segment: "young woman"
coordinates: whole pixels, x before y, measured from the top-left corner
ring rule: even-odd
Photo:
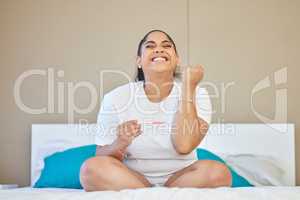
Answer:
[[[206,90],[198,86],[204,75],[203,68],[199,65],[182,69],[181,81],[176,80],[174,76],[176,68],[180,62],[174,41],[168,34],[160,30],[152,30],[146,34],[139,44],[137,53],[138,81],[121,86],[106,94],[102,102],[98,118],[100,132],[96,139],[97,149],[96,156],[88,160],[82,165],[80,175],[81,184],[86,191],[109,190],[116,190],[149,187],[156,185],[171,187],[207,187],[230,186],[232,181],[231,174],[227,166],[220,162],[209,160],[197,160],[196,149],[206,134],[211,117],[211,104]]]

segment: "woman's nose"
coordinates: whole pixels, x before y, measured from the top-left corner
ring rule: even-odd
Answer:
[[[157,48],[156,50],[155,48],[155,53],[163,53],[165,51],[161,48]]]

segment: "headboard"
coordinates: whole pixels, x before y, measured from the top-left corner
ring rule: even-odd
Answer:
[[[250,154],[272,156],[280,161],[281,167],[285,172],[284,180],[286,185],[293,186],[295,185],[295,152],[294,129],[294,124],[255,124],[228,123],[224,124],[211,124],[207,135],[198,147],[204,148],[216,153],[233,154]],[[31,186],[35,183],[38,178],[43,167],[43,159],[47,156],[55,152],[64,150],[68,148],[73,147],[90,144],[94,143],[94,138],[98,128],[96,124],[32,124],[31,149]]]

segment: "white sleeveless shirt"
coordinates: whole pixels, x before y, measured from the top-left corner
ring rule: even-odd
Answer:
[[[174,117],[178,109],[179,99],[181,96],[181,82],[175,80],[170,95],[158,103],[151,102],[146,95],[144,89],[142,80],[139,82],[132,82],[116,88],[108,93],[104,96],[98,116],[98,132],[95,143],[101,145],[111,144],[117,138],[116,133],[116,127],[123,122],[130,120],[137,120],[141,127],[142,133],[137,137],[133,141],[127,148],[128,155],[124,162],[128,167],[147,176],[164,176],[175,172],[191,164],[197,160],[196,149],[189,154],[185,155],[177,154],[171,141],[171,131],[174,127]],[[209,123],[211,120],[211,112],[212,112],[210,99],[206,90],[198,85],[196,91],[196,102],[197,116]]]

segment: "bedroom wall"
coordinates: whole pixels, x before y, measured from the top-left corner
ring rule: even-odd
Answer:
[[[215,112],[212,122],[242,122],[247,123],[262,122],[262,113],[268,120],[274,118],[279,111],[282,117],[285,111],[275,107],[275,90],[287,91],[287,121],[296,124],[296,133],[298,133],[300,123],[298,79],[300,61],[296,57],[299,51],[300,41],[299,35],[300,27],[299,0],[267,0],[263,1],[231,0],[227,1],[185,0],[151,1],[139,0],[127,1],[72,1],[2,0],[0,4],[0,89],[1,105],[0,121],[1,125],[0,140],[0,183],[16,183],[22,186],[28,185],[30,181],[30,127],[32,123],[61,123],[87,121],[91,123],[95,122],[102,94],[128,81],[125,77],[115,74],[106,74],[102,80],[99,73],[104,70],[121,70],[133,78],[135,71],[134,63],[137,44],[144,33],[153,28],[164,29],[174,37],[184,64],[188,62],[192,64],[199,63],[205,65],[206,77],[204,82],[211,92]],[[14,98],[14,87],[20,75],[26,72],[30,73],[35,68],[45,75],[32,75],[20,87],[22,101],[25,105],[36,109],[45,107],[47,112],[40,114],[31,114],[21,110]],[[254,87],[268,75],[272,81],[271,87],[256,93],[251,93]],[[277,72],[285,72],[283,67],[287,67],[288,81],[276,86],[272,75]],[[96,89],[96,98],[92,98],[87,89],[83,87],[75,90],[79,85],[88,80],[89,87]],[[84,114],[76,113],[74,108],[83,109],[92,104],[95,99],[97,104],[92,105],[90,110]],[[296,135],[296,157],[300,156],[300,137]],[[216,96],[210,85],[214,85],[221,93],[227,87],[225,95]],[[300,159],[297,159],[297,184],[300,185]],[[255,110],[251,109],[250,102],[252,94]],[[276,118],[274,122],[285,122],[285,118]],[[64,88],[63,94],[58,94],[58,88]],[[53,86],[53,90],[48,88],[49,84]]]

